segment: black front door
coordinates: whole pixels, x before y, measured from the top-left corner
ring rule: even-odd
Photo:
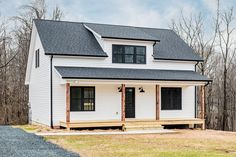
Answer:
[[[128,118],[135,118],[135,88],[126,88],[125,93],[125,117]]]

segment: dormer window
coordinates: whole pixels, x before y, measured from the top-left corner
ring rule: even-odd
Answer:
[[[140,46],[122,45],[112,45],[112,62],[115,63],[119,63],[136,64],[146,64],[146,47],[144,46]]]

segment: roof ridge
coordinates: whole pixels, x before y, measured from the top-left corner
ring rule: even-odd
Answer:
[[[147,27],[137,26],[127,25],[113,24],[99,23],[84,22],[82,23],[87,24],[94,24],[101,25],[116,26],[126,27],[141,28],[153,29],[164,30],[170,30],[172,29],[165,28],[161,28]]]
[[[93,24],[100,25],[115,26],[127,27],[140,28],[151,29],[166,30],[172,30],[167,28],[162,28],[146,27],[137,26],[127,25],[114,24],[100,23],[86,22],[72,21],[68,21],[64,20],[60,21],[56,20],[44,19],[33,19],[33,21],[43,21],[58,22],[70,23],[85,24]]]
[[[72,23],[83,24],[83,22],[71,21],[61,21],[57,20],[43,19],[33,19],[33,21],[44,21],[55,22],[59,22],[57,23],[61,22],[68,23]]]

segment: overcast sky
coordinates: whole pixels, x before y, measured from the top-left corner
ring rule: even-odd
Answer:
[[[157,27],[161,27],[166,28],[169,26],[171,19],[176,18],[181,9],[184,14],[194,14],[200,11],[207,17],[211,17],[210,15],[215,12],[216,8],[216,0],[46,0],[48,5],[49,9],[56,5],[60,6],[64,12],[63,20],[72,21],[76,21],[93,22],[100,23],[119,24],[140,26]],[[1,16],[7,18],[13,15],[16,15],[19,10],[19,7],[30,2],[30,0],[0,0],[0,10]],[[222,8],[229,8],[230,6],[234,6],[236,10],[236,0],[221,0],[222,4]]]

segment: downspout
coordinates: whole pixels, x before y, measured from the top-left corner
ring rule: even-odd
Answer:
[[[156,45],[157,41],[154,41],[153,46],[154,47]]]
[[[195,98],[194,96],[195,105],[195,118],[197,118],[197,90],[196,85],[194,90]],[[196,68],[199,63],[199,61],[197,61],[197,63],[196,63],[194,68],[196,69],[194,69],[196,73],[197,68]]]
[[[50,62],[50,116],[51,114],[50,119],[50,125],[52,129],[53,127],[53,86],[52,71],[52,67],[53,55],[51,55]]]

